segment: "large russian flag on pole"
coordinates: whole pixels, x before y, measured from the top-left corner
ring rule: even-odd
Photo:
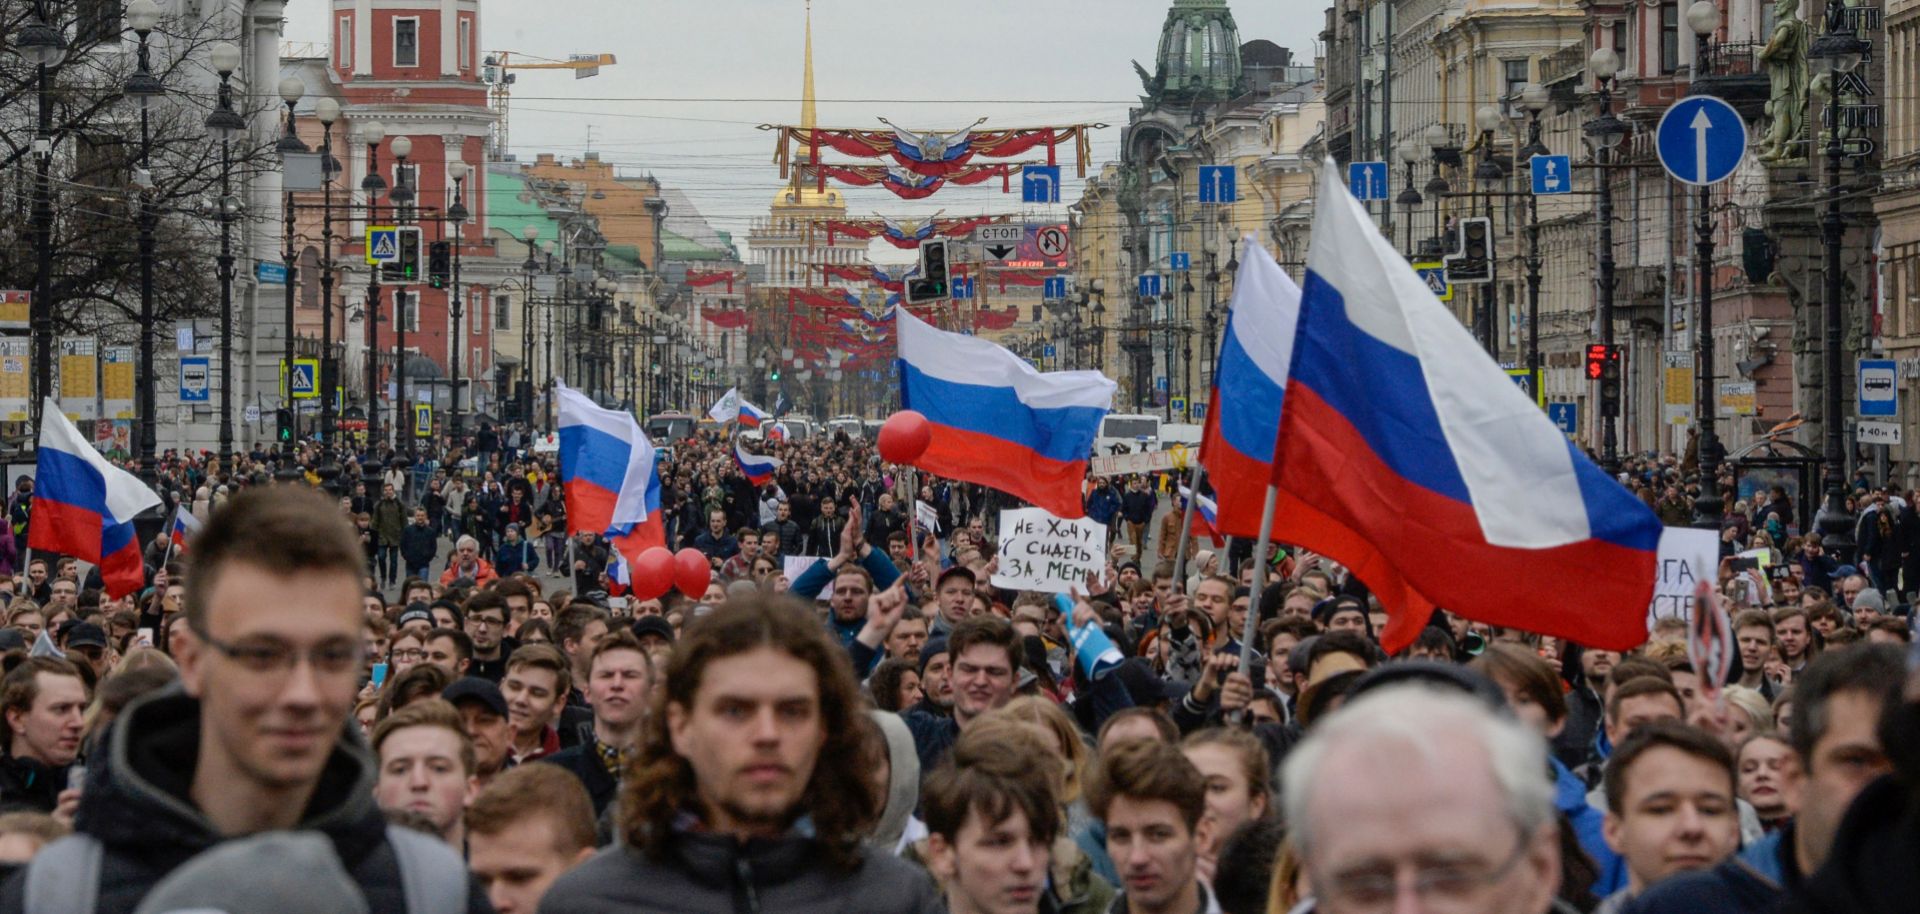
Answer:
[[[1094,438],[1111,405],[1116,384],[1095,371],[1040,372],[1008,350],[978,337],[940,331],[900,308],[896,313],[903,409],[919,411],[932,428],[931,444],[914,465],[936,475],[982,484],[1024,499],[1060,518],[1083,517],[1082,488]]]
[[[1653,512],[1584,457],[1484,351],[1373,226],[1327,162],[1323,167],[1297,324],[1265,331],[1293,337],[1273,476],[1279,492],[1272,537],[1320,552],[1350,567],[1378,596],[1391,615],[1381,643],[1392,652],[1410,645],[1436,605],[1477,621],[1562,637],[1589,646],[1623,651],[1644,642],[1661,526]],[[1280,268],[1257,244],[1248,243],[1235,295],[1274,287]]]
[[[1258,537],[1264,496],[1272,471],[1273,452],[1280,425],[1284,383],[1293,345],[1293,335],[1276,330],[1294,325],[1298,319],[1302,291],[1282,269],[1254,271],[1241,267],[1218,354],[1211,407],[1207,415],[1199,458],[1217,495],[1218,511],[1213,523],[1221,534],[1251,539]]]
[[[651,517],[645,497],[653,471],[654,448],[634,417],[624,412],[603,409],[579,392],[556,382],[557,421],[561,480],[565,496],[569,534],[587,531],[602,535],[614,528],[644,521]]]
[[[50,397],[44,401],[28,544],[31,549],[55,552],[98,565],[109,597],[117,598],[137,591],[146,584],[144,563],[132,522],[135,516],[162,503],[155,493],[134,476],[113,466],[91,446]]]

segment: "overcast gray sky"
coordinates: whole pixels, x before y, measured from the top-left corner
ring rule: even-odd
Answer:
[[[589,146],[628,172],[647,172],[687,193],[712,224],[744,243],[748,222],[762,215],[781,182],[772,159],[774,137],[755,125],[798,121],[805,0],[492,0],[483,4],[481,39],[484,49],[563,59],[570,53],[613,53],[620,61],[595,78],[576,81],[568,71],[521,72],[512,100],[512,151],[525,160],[540,151],[575,157]],[[1094,135],[1094,165],[1114,157],[1128,108],[1142,90],[1129,60],[1151,68],[1169,0],[816,0],[813,7],[815,80],[822,126],[878,128],[877,116],[919,130],[956,129],[984,116],[991,129],[1096,122],[1113,126]],[[882,188],[844,188],[854,216],[1019,212],[1018,181],[1012,195],[1001,194],[998,180],[971,187],[948,186],[925,201],[904,202]],[[1231,4],[1243,41],[1265,38],[1294,51],[1297,64],[1311,64],[1325,0],[1241,0]],[[328,2],[289,4],[288,41],[325,42]],[[1078,182],[1070,180],[1062,191],[1063,205],[1079,196]]]

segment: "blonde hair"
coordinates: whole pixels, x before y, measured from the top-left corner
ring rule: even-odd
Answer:
[[[1069,805],[1080,798],[1087,779],[1090,754],[1075,723],[1056,702],[1040,696],[1020,696],[1001,708],[984,715],[982,719],[998,718],[1037,726],[1059,746],[1065,763],[1065,771],[1058,796],[1062,805]]]

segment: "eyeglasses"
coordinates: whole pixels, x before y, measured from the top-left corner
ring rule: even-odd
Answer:
[[[1415,863],[1410,866],[1384,864],[1313,880],[1327,909],[1360,912],[1386,911],[1392,909],[1400,891],[1402,870],[1411,867],[1413,892],[1436,910],[1478,910],[1474,903],[1480,892],[1509,875],[1523,858],[1531,842],[1522,832],[1516,847],[1506,860],[1496,866],[1469,860]]]
[[[363,644],[351,640],[331,641],[303,651],[281,641],[264,639],[237,644],[216,639],[205,632],[195,629],[196,637],[248,671],[257,675],[282,675],[293,671],[303,657],[321,675],[336,675],[357,672],[365,656]]]
[[[418,662],[424,660],[426,656],[425,649],[398,649],[390,652],[390,659],[394,661],[403,661]]]
[[[489,617],[469,617],[469,622],[477,625],[489,627],[500,627],[506,625],[505,618]]]

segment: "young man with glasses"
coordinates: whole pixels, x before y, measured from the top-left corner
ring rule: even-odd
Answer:
[[[467,674],[499,683],[507,671],[508,659],[519,644],[506,636],[509,611],[504,597],[491,590],[479,590],[469,597],[463,608],[465,631],[471,640],[473,649]]]
[[[207,522],[191,554],[185,622],[191,631],[178,655],[181,686],[151,693],[127,707],[108,732],[104,757],[79,801],[79,834],[97,842],[101,853],[93,911],[133,911],[163,877],[196,855],[232,838],[296,829],[327,838],[348,875],[364,894],[370,910],[407,911],[396,842],[407,842],[405,856],[431,873],[468,886],[463,908],[479,913],[488,907],[453,851],[430,839],[389,831],[372,795],[377,772],[362,742],[347,729],[360,680],[364,555],[356,535],[327,497],[294,486],[247,489]],[[18,873],[0,891],[0,911],[22,911],[28,873]],[[35,859],[58,868],[58,844]]]

